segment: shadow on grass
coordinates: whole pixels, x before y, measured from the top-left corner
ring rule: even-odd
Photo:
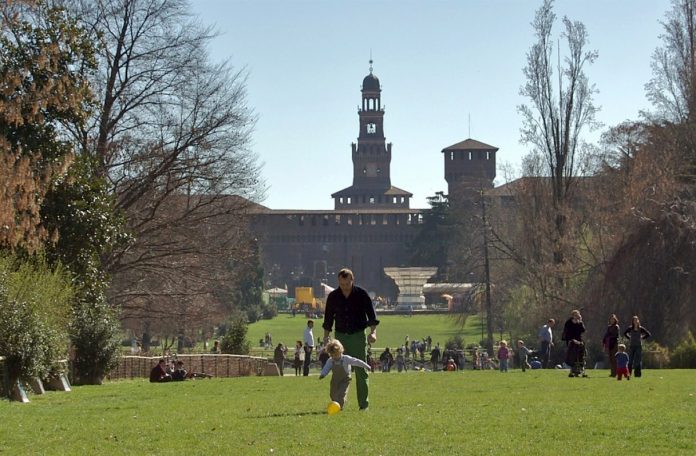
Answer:
[[[248,418],[277,418],[294,417],[298,417],[316,415],[323,415],[327,412],[315,411],[309,411],[307,412],[299,412],[293,413],[289,412],[285,413],[273,413],[261,415],[249,415]]]

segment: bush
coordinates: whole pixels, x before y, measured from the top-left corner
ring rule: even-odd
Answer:
[[[223,337],[220,344],[220,348],[222,353],[245,355],[249,354],[250,350],[250,344],[246,339],[248,328],[246,319],[241,314],[230,318],[227,332]]]
[[[666,368],[670,366],[670,353],[668,348],[662,346],[655,342],[651,341],[650,342],[644,343],[643,350],[642,364],[644,368],[655,369],[662,368]]]
[[[268,304],[263,306],[262,315],[263,319],[269,320],[277,316],[278,312],[278,307],[274,304]]]
[[[445,349],[448,350],[460,350],[464,349],[465,345],[464,344],[464,339],[459,335],[457,335],[447,340],[445,344]]]
[[[246,317],[248,322],[253,323],[254,323],[260,320],[262,315],[262,310],[260,306],[250,306],[246,311]]]
[[[44,378],[49,374],[54,361],[66,356],[68,341],[66,328],[72,292],[69,278],[60,267],[50,271],[41,258],[21,262],[14,257],[0,257],[0,354],[5,355],[9,384],[19,380],[28,380],[33,377]]]
[[[75,349],[75,356],[73,365],[75,376],[73,382],[77,384],[90,384],[97,385],[101,384],[104,377],[109,371],[117,365],[119,353],[119,322],[111,308],[105,303],[94,303],[80,302],[73,306],[73,316],[70,326],[70,334],[72,343]]]
[[[675,349],[671,352],[671,368],[696,368],[696,341],[692,333],[689,331],[687,339],[679,343]]]

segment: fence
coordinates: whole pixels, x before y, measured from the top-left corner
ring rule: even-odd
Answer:
[[[168,362],[175,360],[182,361],[187,371],[209,374],[215,377],[233,377],[257,375],[280,375],[277,366],[265,358],[238,355],[216,354],[182,354],[175,356],[163,358]],[[151,370],[162,357],[124,356],[120,358],[118,366],[109,373],[108,379],[113,380],[121,379],[148,378]]]

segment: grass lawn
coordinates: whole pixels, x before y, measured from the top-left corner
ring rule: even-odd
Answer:
[[[377,332],[378,336],[376,347],[394,347],[403,344],[405,336],[409,334],[410,340],[421,339],[430,336],[434,346],[438,341],[443,347],[447,340],[457,335],[461,335],[464,339],[466,344],[473,343],[478,344],[481,339],[481,322],[477,315],[467,317],[464,329],[452,316],[439,314],[440,315],[419,315],[411,317],[398,315],[377,315],[380,322]],[[264,334],[269,331],[272,335],[274,346],[281,342],[292,348],[297,340],[302,340],[307,318],[299,315],[294,317],[288,314],[281,314],[270,320],[262,320],[249,325],[248,329],[247,338],[251,343],[255,354],[260,354],[259,340],[264,338]],[[323,336],[322,319],[315,320],[314,333],[315,338]]]
[[[145,381],[112,382],[101,386],[76,387],[70,393],[50,392],[42,396],[32,395],[29,405],[0,401],[0,454],[14,455],[45,454],[86,455],[104,454],[241,455],[417,455],[512,454],[519,455],[696,454],[696,384],[693,370],[645,370],[643,378],[619,382],[608,377],[607,371],[589,371],[590,378],[567,378],[565,371],[548,370],[500,372],[467,370],[453,373],[436,372],[378,373],[371,375],[371,406],[368,412],[358,412],[353,384],[345,411],[331,417],[325,414],[330,379],[319,381],[317,376],[256,377],[188,381],[180,383],[150,384]]]

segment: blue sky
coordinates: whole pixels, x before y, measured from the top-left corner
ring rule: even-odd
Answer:
[[[268,190],[264,205],[276,209],[333,209],[331,194],[352,184],[351,143],[357,139],[361,81],[368,73],[370,50],[374,60],[374,74],[380,78],[385,115],[384,126],[387,141],[392,143],[391,183],[413,193],[412,207],[427,208],[426,197],[445,189],[442,149],[470,137],[499,148],[498,165],[517,169],[528,148],[519,143],[521,120],[516,107],[527,101],[519,95],[527,51],[535,39],[530,23],[541,1],[513,0],[397,1],[191,0],[192,11],[203,23],[214,25],[220,34],[209,49],[213,60],[229,60],[234,67],[248,70],[248,99],[259,118],[253,137],[252,150],[258,155]],[[554,7],[559,20],[554,31],[560,33],[562,16],[585,23],[589,34],[589,48],[599,51],[599,59],[585,71],[600,92],[594,99],[601,108],[598,119],[607,126],[639,117],[639,111],[650,108],[643,87],[650,78],[650,56],[660,43],[661,21],[671,6],[669,0],[558,0]],[[498,170],[497,184],[504,181],[503,171]],[[596,138],[598,131],[586,138]]]

